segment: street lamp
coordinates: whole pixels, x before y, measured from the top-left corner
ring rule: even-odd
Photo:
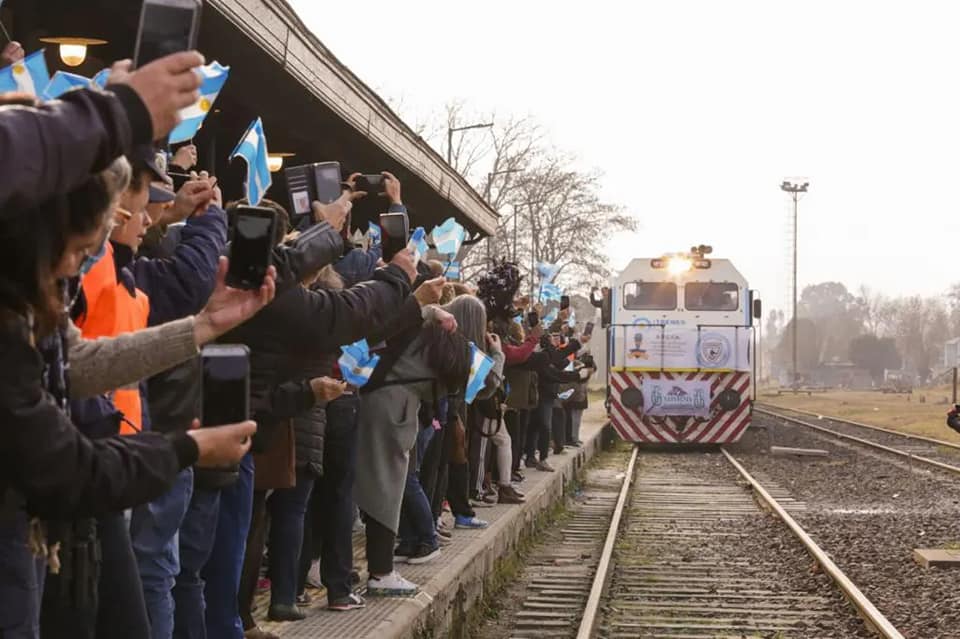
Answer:
[[[458,127],[448,127],[447,163],[452,166],[452,143],[453,133],[472,129],[489,128],[494,127],[493,123],[487,123],[483,124],[477,124]]]
[[[798,359],[798,335],[799,331],[798,316],[798,296],[797,292],[798,254],[798,202],[801,194],[808,192],[809,182],[792,182],[784,179],[780,186],[781,190],[790,194],[793,201],[793,266],[792,271],[793,285],[792,298],[793,314],[793,328],[792,345],[793,383],[794,389],[799,388]]]

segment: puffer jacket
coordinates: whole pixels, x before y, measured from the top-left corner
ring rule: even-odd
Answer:
[[[297,469],[306,468],[316,477],[321,476],[323,471],[323,457],[326,422],[326,402],[316,402],[308,412],[292,418],[295,437],[296,457]],[[311,379],[316,377],[331,376],[336,359],[336,355],[332,353],[327,355],[320,357],[305,368],[304,377]]]

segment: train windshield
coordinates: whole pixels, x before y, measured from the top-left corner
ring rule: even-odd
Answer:
[[[624,284],[624,309],[629,310],[675,310],[677,306],[677,285],[673,282],[644,282],[640,281]]]
[[[739,288],[737,284],[726,282],[687,282],[684,287],[685,309],[691,311],[736,311],[739,307]]]

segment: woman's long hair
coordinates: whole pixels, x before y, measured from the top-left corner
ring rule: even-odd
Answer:
[[[461,296],[441,308],[454,316],[458,324],[458,330],[451,334],[434,322],[426,322],[422,330],[425,347],[426,361],[442,380],[446,380],[451,388],[462,386],[468,378],[472,363],[470,341],[482,350],[486,352],[486,311],[480,299],[470,296]]]
[[[130,174],[129,164],[121,158],[105,171],[91,176],[87,181],[69,193],[57,195],[33,209],[6,215],[0,221],[0,308],[22,315],[33,314],[36,324],[36,336],[43,336],[54,330],[63,316],[64,308],[63,296],[54,276],[55,269],[63,256],[70,236],[85,235],[105,226],[112,215],[112,206],[115,196],[126,187]]]

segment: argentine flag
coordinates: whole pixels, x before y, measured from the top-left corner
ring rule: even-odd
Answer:
[[[456,256],[465,238],[465,229],[451,217],[446,220],[440,225],[436,226],[431,233],[434,245],[438,253],[446,255]]]
[[[0,70],[0,92],[21,92],[30,94],[42,99],[44,90],[50,82],[50,76],[44,56],[44,50],[42,49],[27,56],[22,60]]]
[[[543,324],[548,327],[556,321],[558,317],[558,312],[557,308],[553,308],[543,319]]]
[[[557,265],[543,262],[537,262],[536,269],[543,282],[552,282],[561,268]]]
[[[342,376],[347,382],[358,388],[364,386],[369,380],[380,359],[379,355],[370,355],[366,339],[341,347],[342,354],[338,361]]]
[[[237,157],[243,158],[247,164],[247,178],[245,183],[247,200],[252,207],[258,205],[271,185],[272,180],[268,164],[268,153],[266,140],[261,119],[259,117],[253,121],[240,141],[230,156],[231,161]]]
[[[553,283],[547,282],[542,285],[540,291],[540,301],[544,303],[552,301],[560,301],[562,296],[562,292],[559,286]]]
[[[179,111],[180,122],[169,135],[169,142],[173,144],[183,142],[193,139],[199,130],[205,118],[210,111],[229,75],[230,67],[224,67],[215,61],[210,64],[199,68],[199,72],[203,79],[199,91],[200,97],[196,103]]]
[[[382,232],[381,227],[377,224],[373,222],[369,222],[369,225],[367,234],[370,239],[370,247],[377,246],[381,245]]]
[[[478,348],[475,344],[471,343],[471,367],[464,398],[467,404],[471,404],[485,385],[486,378],[494,365],[494,361]]]
[[[445,263],[445,270],[444,274],[447,280],[452,280],[459,281],[461,276],[460,263],[456,261],[449,261]]]
[[[425,239],[426,233],[423,227],[417,227],[412,234],[407,247],[409,249],[414,253],[415,262],[418,262],[428,253],[429,247]]]
[[[574,389],[569,389],[565,391],[560,393],[556,396],[562,401],[568,400],[574,393]]]
[[[105,88],[108,79],[110,74],[110,68],[105,68],[99,72],[92,78],[91,83],[95,85],[101,89]]]
[[[52,77],[44,89],[41,97],[45,100],[52,100],[58,98],[71,89],[91,86],[91,80],[83,76],[62,71],[57,71]]]

